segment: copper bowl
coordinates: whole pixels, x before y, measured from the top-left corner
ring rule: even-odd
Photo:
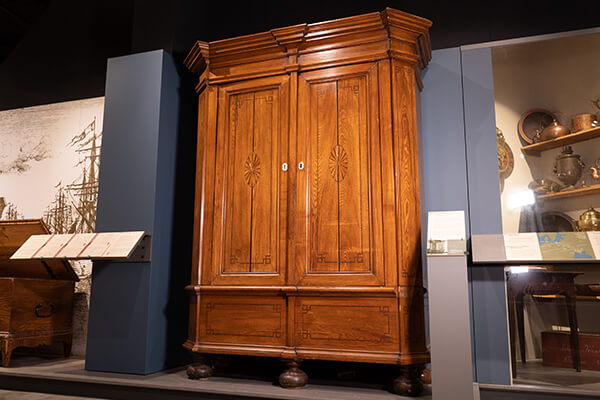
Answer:
[[[579,114],[572,117],[572,131],[575,132],[590,129],[598,124],[595,114]]]
[[[539,141],[543,141],[555,139],[569,134],[571,133],[567,127],[560,125],[555,118],[552,123],[545,127],[539,135]]]

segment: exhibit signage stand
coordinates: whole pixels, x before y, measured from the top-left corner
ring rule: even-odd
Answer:
[[[464,211],[453,211],[449,212],[428,212],[428,242],[427,257],[428,279],[428,293],[430,328],[430,349],[432,368],[432,395],[434,400],[452,399],[479,400],[479,391],[477,386],[473,384],[471,345],[470,313],[468,291],[465,221]]]
[[[126,262],[151,262],[151,236],[143,231],[134,231],[132,232],[116,232],[60,234],[31,235],[9,259],[13,260],[45,260],[50,259],[79,260],[84,259]]]

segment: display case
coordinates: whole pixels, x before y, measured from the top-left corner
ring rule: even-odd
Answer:
[[[555,263],[548,260],[542,250],[542,258],[533,265],[514,265],[507,269],[506,276],[513,381],[518,384],[537,384],[596,390],[600,387],[600,374],[593,371],[600,363],[595,342],[600,331],[596,316],[600,309],[600,270],[595,260],[600,260],[600,255],[585,248],[585,232],[580,246],[571,248],[570,237],[561,232],[584,232],[600,230],[600,215],[593,207],[600,208],[600,181],[598,152],[600,148],[600,82],[597,77],[597,64],[600,60],[600,53],[590,50],[600,45],[600,33],[589,33],[542,40],[530,40],[497,46],[492,49],[496,124],[513,156],[511,172],[500,178],[503,230],[504,234],[536,232],[540,248],[551,244],[572,250],[572,257]],[[499,139],[499,157],[505,153]],[[510,158],[499,159],[500,166]]]

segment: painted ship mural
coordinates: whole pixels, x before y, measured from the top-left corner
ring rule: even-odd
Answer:
[[[58,184],[55,199],[48,207],[43,216],[44,221],[52,233],[89,233],[95,231],[96,209],[98,190],[98,176],[100,160],[100,154],[101,132],[96,132],[96,123],[95,118],[80,134],[74,137],[69,144],[79,155],[79,162],[74,166],[82,171],[78,179],[68,185]]]
[[[98,192],[98,176],[100,160],[102,132],[96,132],[96,120],[94,119],[81,133],[73,137],[67,146],[73,147],[79,155],[79,161],[74,167],[81,170],[79,177],[69,184],[65,184],[61,181],[55,186],[56,192],[54,199],[47,207],[43,213],[42,218],[52,233],[60,234],[67,233],[89,233],[95,231],[96,207]],[[16,205],[0,196],[0,213],[1,219],[22,219],[23,215],[19,213]]]

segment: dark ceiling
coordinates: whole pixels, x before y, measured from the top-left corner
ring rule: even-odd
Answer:
[[[261,1],[238,3],[234,8],[227,2],[209,2],[198,0],[126,0],[123,6],[133,9],[137,17],[130,22],[133,35],[132,51],[140,51],[135,42],[141,42],[142,46],[151,48],[164,47],[168,52],[177,51],[177,43],[165,43],[177,41],[173,32],[184,29],[194,36],[201,35],[203,40],[212,40],[262,31],[278,26],[292,25],[301,22],[315,22],[368,12],[380,11],[388,5],[435,21],[431,33],[433,49],[444,48],[467,44],[597,26],[598,22],[594,13],[582,12],[584,2],[576,0],[556,4],[544,1],[518,1],[506,0],[501,3],[484,3],[478,2],[460,7],[459,3],[418,1],[380,0],[362,1],[353,0],[325,2],[306,0],[303,7],[277,2],[276,6]],[[69,3],[62,0],[0,0],[0,64],[4,61],[19,42],[36,23],[52,3]],[[190,47],[193,40],[181,40],[186,50]],[[98,1],[90,1],[88,7],[98,8]],[[68,18],[78,18],[74,11]]]
[[[587,1],[552,2],[537,0],[505,0],[501,2],[445,2],[420,0],[305,0],[301,2],[262,0],[241,2],[197,0],[0,0],[0,110],[104,95],[107,59],[150,50],[163,49],[172,54],[177,64],[183,69],[182,61],[196,40],[210,41],[267,31],[273,28],[305,23],[312,23],[382,10],[389,7],[427,18],[434,22],[430,32],[433,50],[477,43],[600,26],[596,14]]]
[[[0,63],[4,60],[30,28],[36,21],[39,16],[43,14],[46,9],[52,0],[0,0]]]

